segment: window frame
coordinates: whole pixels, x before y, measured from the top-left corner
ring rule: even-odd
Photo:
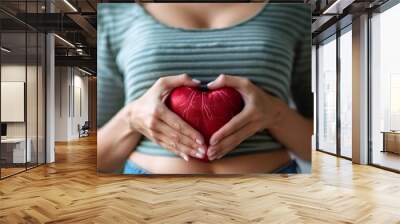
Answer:
[[[341,36],[348,32],[352,32],[352,22],[348,22],[350,17],[345,17],[343,18],[345,25],[342,27],[337,27],[336,31],[323,39],[318,40],[316,44],[316,88],[317,92],[316,101],[316,119],[319,123],[320,114],[319,116],[320,99],[320,95],[318,93],[320,83],[319,64],[319,55],[318,50],[321,44],[322,43],[326,43],[332,41],[336,41],[336,102],[336,152],[332,153],[320,148],[319,137],[320,132],[318,124],[316,126],[316,150],[321,152],[349,160],[350,160],[351,162],[352,158],[342,155],[341,151],[341,126],[340,107],[341,99],[340,94],[341,74],[340,59],[341,61],[340,48],[340,40]],[[337,23],[341,23],[340,19]],[[334,24],[335,27],[338,24]],[[335,36],[335,38],[331,37]]]
[[[378,164],[373,162],[373,143],[372,116],[373,116],[372,112],[372,108],[373,104],[372,99],[373,90],[372,85],[372,54],[373,54],[372,49],[372,40],[373,42],[372,33],[372,20],[375,14],[379,14],[383,13],[391,8],[400,4],[400,0],[388,0],[383,4],[375,8],[368,11],[368,30],[367,34],[368,42],[368,67],[367,71],[368,83],[368,106],[367,104],[368,109],[367,113],[368,119],[368,144],[367,161],[368,165],[379,168],[385,170],[397,173],[400,173],[400,170],[395,169],[393,168]]]
[[[24,35],[25,49],[24,48],[25,56],[25,84],[24,91],[25,89],[24,98],[24,128],[25,132],[24,136],[25,144],[25,165],[23,170],[4,176],[2,172],[2,168],[0,165],[0,180],[2,180],[45,164],[47,164],[47,98],[47,46],[48,42],[47,37],[48,32],[44,32],[33,27],[13,16],[6,11],[2,9],[0,9],[16,21],[22,24],[23,29],[10,33],[15,33],[19,32]],[[36,123],[35,121],[36,136],[31,137],[36,139],[36,159],[35,163],[27,162],[28,126],[27,96],[28,70],[28,34],[33,34],[36,38],[36,45],[35,50],[36,58],[33,63],[36,67],[35,71],[36,79],[36,89],[35,93],[36,101]],[[43,144],[41,149],[43,153],[42,157],[43,161],[39,163],[39,116],[43,116],[40,119],[43,125],[43,140]],[[43,89],[42,96],[42,104],[41,106],[44,114],[39,115],[38,110],[39,112],[39,65],[43,66],[41,72]],[[39,13],[39,2],[42,3],[42,0],[37,0],[30,2],[36,4],[36,13]],[[3,59],[2,57],[2,53],[0,53],[0,83],[1,81],[1,71]],[[2,34],[11,32],[0,30],[0,47],[2,44]],[[27,1],[23,1],[25,4],[25,16],[27,16]],[[40,64],[39,61],[39,56],[41,56],[44,63]],[[0,159],[1,155],[2,147],[0,143]],[[48,13],[48,7],[47,6],[44,13]],[[43,49],[39,48],[39,41],[41,42],[41,46]],[[31,156],[34,151],[32,149]],[[29,167],[27,163],[31,163]],[[43,38],[39,38],[40,35]],[[1,22],[0,27],[1,29]],[[0,109],[1,111],[1,104]]]

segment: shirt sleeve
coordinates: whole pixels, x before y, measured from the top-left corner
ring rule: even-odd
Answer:
[[[313,96],[312,91],[311,56],[311,12],[310,7],[305,7],[304,22],[300,26],[304,27],[300,36],[299,41],[296,47],[293,68],[291,84],[291,92],[292,98],[294,102],[299,113],[305,117],[313,119]]]
[[[118,68],[116,61],[115,52],[113,52],[109,36],[110,25],[112,25],[112,17],[113,11],[108,9],[109,4],[100,4],[98,12],[97,39],[97,126],[101,127],[111,119],[124,105],[124,89],[123,76]]]

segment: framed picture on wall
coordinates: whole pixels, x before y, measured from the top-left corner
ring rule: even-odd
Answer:
[[[25,82],[8,82],[2,81],[1,84],[1,122],[24,122],[24,114],[25,110],[24,106],[25,96]]]

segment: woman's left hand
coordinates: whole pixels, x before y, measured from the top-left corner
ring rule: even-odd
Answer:
[[[208,84],[208,89],[217,89],[223,87],[231,87],[236,89],[242,95],[245,105],[242,111],[234,117],[220,129],[211,136],[210,141],[210,145],[207,152],[208,157],[211,161],[222,157],[230,151],[237,147],[240,143],[257,132],[262,131],[271,127],[279,120],[281,112],[286,108],[288,108],[287,104],[275,97],[267,93],[255,85],[248,79],[236,76],[224,75],[220,75],[216,80]]]

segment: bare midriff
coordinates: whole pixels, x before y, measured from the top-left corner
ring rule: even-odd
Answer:
[[[283,149],[281,150],[276,150],[269,152],[226,157],[210,162],[203,162],[193,158],[190,158],[188,162],[179,157],[170,157],[145,154],[136,151],[131,154],[129,160],[149,172],[157,174],[233,174],[256,173],[270,173],[290,163],[291,159],[287,149]]]

